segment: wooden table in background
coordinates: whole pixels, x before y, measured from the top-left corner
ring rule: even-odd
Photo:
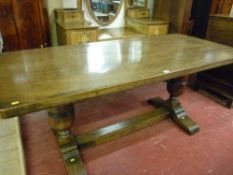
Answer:
[[[5,53],[0,56],[0,117],[5,119],[16,116],[21,116],[28,113],[45,109],[48,109],[49,117],[49,122],[55,134],[68,171],[70,175],[83,175],[87,174],[80,157],[78,148],[83,148],[100,144],[127,134],[157,122],[162,119],[169,117],[189,134],[195,134],[200,128],[187,115],[179,102],[179,96],[181,95],[185,85],[187,75],[201,71],[233,63],[233,48],[199,39],[181,35],[166,35],[164,36],[139,38],[108,41],[76,45],[49,48],[9,53]],[[76,136],[72,135],[70,130],[74,121],[74,112],[73,104],[78,101],[145,85],[154,82],[164,81],[167,80],[167,88],[170,95],[169,99],[165,100],[157,98],[148,101],[151,105],[155,107],[155,110],[141,116],[137,116],[128,120]]]

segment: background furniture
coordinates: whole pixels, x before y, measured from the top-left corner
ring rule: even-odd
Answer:
[[[143,36],[155,36],[167,34],[168,30],[169,23],[167,20],[159,19],[154,19],[150,17],[149,9],[145,7],[131,6],[126,10],[125,23],[125,28],[103,28],[101,29],[96,26],[94,26],[89,22],[84,20],[84,11],[76,9],[56,9],[55,13],[57,28],[57,36],[59,45],[73,44],[98,41],[125,38]]]
[[[130,6],[126,11],[125,27],[134,30],[147,36],[154,36],[163,35],[168,33],[169,22],[166,20],[159,18],[153,19],[155,18],[150,17],[150,11],[147,7]]]
[[[145,19],[141,19],[127,18],[126,21],[126,27],[129,28],[130,28],[140,33],[142,33],[146,35],[147,36],[153,36],[164,35],[168,33],[168,21],[164,20],[156,19],[151,19],[149,18]]]
[[[231,17],[227,15],[210,15],[209,20],[208,28],[206,36],[206,39],[223,44],[231,46],[233,46],[233,17]]]
[[[229,108],[233,108],[233,65],[228,65],[230,66],[227,66],[199,73],[198,74],[196,78],[196,88],[200,89],[207,95],[211,97],[218,102]],[[207,33],[207,39],[213,41],[217,42],[231,46],[233,46],[233,17],[231,17],[224,15],[211,15],[209,19],[209,23]]]
[[[5,0],[0,2],[0,30],[3,36],[4,43],[4,47],[6,51],[35,48],[45,47],[49,45],[48,31],[47,18],[47,13],[42,0]]]
[[[84,13],[82,10],[74,9],[56,9],[55,12],[55,16],[57,31],[58,44],[61,45],[78,44],[76,43],[92,42],[97,41],[98,35],[98,27],[96,26],[90,25],[92,24],[84,20]]]
[[[192,5],[193,0],[156,0],[154,6],[154,12],[153,17],[163,19],[169,21],[169,33],[175,33],[190,34],[191,32],[192,24],[189,19],[190,17]]]

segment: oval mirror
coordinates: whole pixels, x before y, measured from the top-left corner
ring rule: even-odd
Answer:
[[[123,3],[123,0],[86,0],[87,4],[88,10],[89,11],[91,15],[98,24],[103,25],[107,25],[111,23],[115,20],[119,13]]]

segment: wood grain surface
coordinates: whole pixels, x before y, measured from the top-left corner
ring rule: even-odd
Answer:
[[[6,118],[18,115],[71,103],[77,101],[124,90],[140,86],[150,83],[166,80],[229,64],[233,64],[233,48],[208,41],[181,35],[174,34],[162,36],[107,41],[77,45],[56,47],[15,52],[2,54],[0,58],[0,114],[1,118]]]

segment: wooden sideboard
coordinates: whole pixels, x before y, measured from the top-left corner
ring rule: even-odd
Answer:
[[[233,17],[228,16],[224,15],[212,15],[209,17],[209,21],[208,28],[206,38],[209,40],[221,43],[226,45],[233,46]]]
[[[126,18],[126,26],[127,28],[131,28],[136,31],[140,33],[142,33],[146,35],[147,36],[154,36],[163,35],[168,33],[168,28],[169,24],[168,21],[159,19],[149,19],[151,18],[144,19],[130,18]]]
[[[169,21],[170,24],[169,29],[169,33],[176,33],[189,34],[191,31],[192,24],[191,23],[189,18],[190,18],[191,11],[192,7],[193,0],[155,0],[154,2],[154,6],[153,17],[156,18],[161,18]]]
[[[91,23],[90,23],[86,21],[83,21],[79,22],[57,22],[57,26],[58,44],[61,45],[65,45],[82,43],[91,42],[97,41],[98,35],[98,27],[96,26],[92,26]]]
[[[220,68],[202,72],[197,75],[197,88],[202,90],[205,94],[211,97],[216,101],[220,103],[229,108],[233,108],[233,65],[229,65],[229,66],[222,67]],[[231,46],[233,46],[233,17],[226,16],[222,15],[211,15],[209,19],[209,22],[207,34],[207,39],[213,41],[223,44]]]
[[[76,9],[56,9],[55,12],[55,16],[57,31],[58,44],[61,45],[77,44],[79,43],[92,42],[97,41],[98,35],[98,27],[93,25],[90,23],[84,20],[84,13],[82,10]]]
[[[150,10],[149,9],[139,8],[133,9],[135,8],[130,8],[128,9],[127,10],[127,16],[133,18],[149,18],[150,14]]]

